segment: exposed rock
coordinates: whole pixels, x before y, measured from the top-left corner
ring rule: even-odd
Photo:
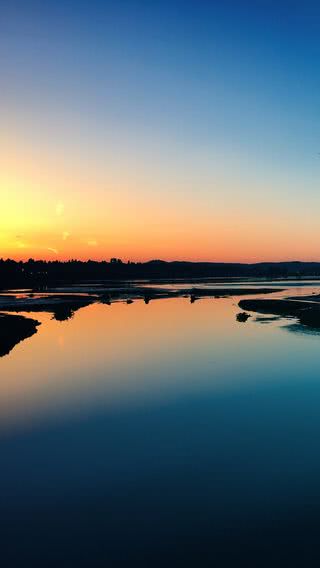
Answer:
[[[251,317],[250,314],[249,314],[245,312],[239,312],[236,316],[236,320],[239,322],[245,322]]]

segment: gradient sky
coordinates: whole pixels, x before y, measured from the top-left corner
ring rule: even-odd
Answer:
[[[0,0],[0,256],[21,259],[32,257],[54,259],[78,258],[109,259],[112,255],[137,261],[153,258],[228,261],[291,260],[320,260],[320,154],[320,5],[317,1],[273,0],[113,0],[38,0]]]

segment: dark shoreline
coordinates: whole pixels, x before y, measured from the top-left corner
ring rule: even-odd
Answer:
[[[15,261],[11,259],[0,259],[0,289],[17,288],[46,288],[54,286],[84,282],[103,280],[129,282],[134,280],[159,282],[198,281],[210,279],[237,278],[251,279],[260,278],[267,280],[286,279],[320,278],[320,262],[293,261],[248,263],[200,262],[151,260],[146,262],[124,262],[114,257],[109,261],[80,261],[76,260],[62,261],[49,261],[29,259],[28,261]]]
[[[36,320],[17,315],[0,314],[0,357],[8,355],[13,348],[20,342],[28,338],[37,333],[37,328],[40,324],[40,322]]]

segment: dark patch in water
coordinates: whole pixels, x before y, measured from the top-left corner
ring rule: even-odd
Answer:
[[[236,319],[238,322],[242,322],[244,323],[251,317],[250,314],[249,314],[245,312],[241,312],[236,315]]]

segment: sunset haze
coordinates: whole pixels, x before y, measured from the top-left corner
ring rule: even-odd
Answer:
[[[320,10],[316,2],[227,2],[163,1],[74,2],[32,1],[25,3],[3,0],[0,9],[0,66],[1,70],[0,113],[0,180],[1,202],[0,243],[1,257],[19,259],[37,258],[48,259],[108,259],[114,255],[125,260],[143,261],[153,258],[204,261],[319,260],[319,195],[320,147],[319,105]]]

